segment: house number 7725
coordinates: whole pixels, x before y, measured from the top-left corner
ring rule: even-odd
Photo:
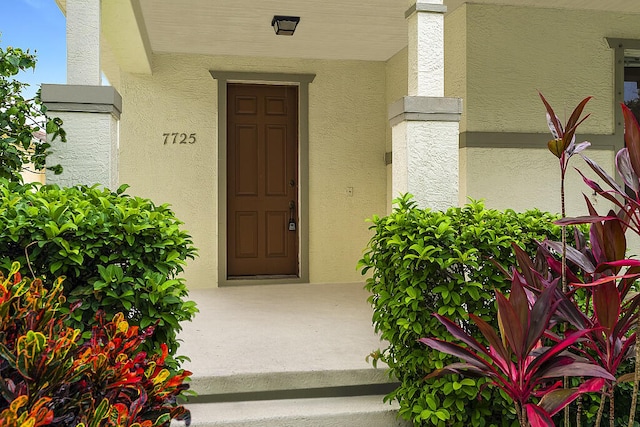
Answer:
[[[163,133],[164,141],[164,145],[170,144],[196,144],[196,133],[192,133],[188,135],[188,137],[186,133]]]

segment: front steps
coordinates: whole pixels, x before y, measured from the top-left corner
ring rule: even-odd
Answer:
[[[363,369],[290,372],[280,371],[234,374],[203,377],[194,377],[190,387],[199,394],[186,406],[192,411],[192,427],[282,427],[323,426],[380,427],[407,426],[396,419],[397,405],[383,404],[383,396],[394,389],[395,384],[390,382],[384,369],[369,368]]]
[[[359,284],[276,285],[222,288],[191,292],[191,298],[197,302],[200,312],[193,323],[185,324],[181,337],[184,341],[179,351],[192,359],[184,367],[193,372],[191,388],[199,394],[186,406],[192,411],[192,426],[197,427],[303,427],[345,426],[388,427],[410,425],[396,419],[397,406],[382,402],[383,396],[395,388],[384,369],[374,369],[365,360],[366,355],[382,346],[371,326],[371,308],[366,302],[367,294]]]
[[[382,396],[353,396],[345,397],[251,401],[206,404],[197,404],[189,405],[192,415],[192,427],[222,426],[227,427],[303,427],[382,427],[407,426],[396,418],[396,409],[389,405],[382,404]]]

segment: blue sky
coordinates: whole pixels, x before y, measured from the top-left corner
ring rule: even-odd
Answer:
[[[21,73],[17,79],[31,85],[25,95],[29,97],[33,96],[41,83],[66,83],[66,33],[64,16],[57,6],[54,0],[0,0],[0,47],[4,48],[10,46],[28,49],[37,56],[37,63],[35,72]]]

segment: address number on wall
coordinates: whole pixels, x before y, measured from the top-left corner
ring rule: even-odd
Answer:
[[[163,133],[164,145],[171,144],[196,144],[196,133],[187,134],[185,133]]]

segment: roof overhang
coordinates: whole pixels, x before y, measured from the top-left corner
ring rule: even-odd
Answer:
[[[407,45],[407,28],[405,13],[416,0],[334,0],[312,1],[288,0],[110,0],[102,2],[103,34],[120,65],[126,71],[136,73],[149,73],[152,66],[152,53],[165,53],[320,59],[385,61]],[[640,2],[624,0],[474,0],[474,3],[485,3],[565,9],[581,9],[633,13],[640,13]],[[292,37],[277,36],[270,25],[274,15],[300,16],[301,21]],[[449,14],[462,5],[466,0],[443,0]],[[66,0],[56,0],[64,12]]]
[[[152,70],[152,50],[139,0],[109,0],[101,2],[101,9],[102,33],[122,69],[128,72],[140,74],[150,74]],[[57,0],[55,1],[66,16],[66,0]]]

